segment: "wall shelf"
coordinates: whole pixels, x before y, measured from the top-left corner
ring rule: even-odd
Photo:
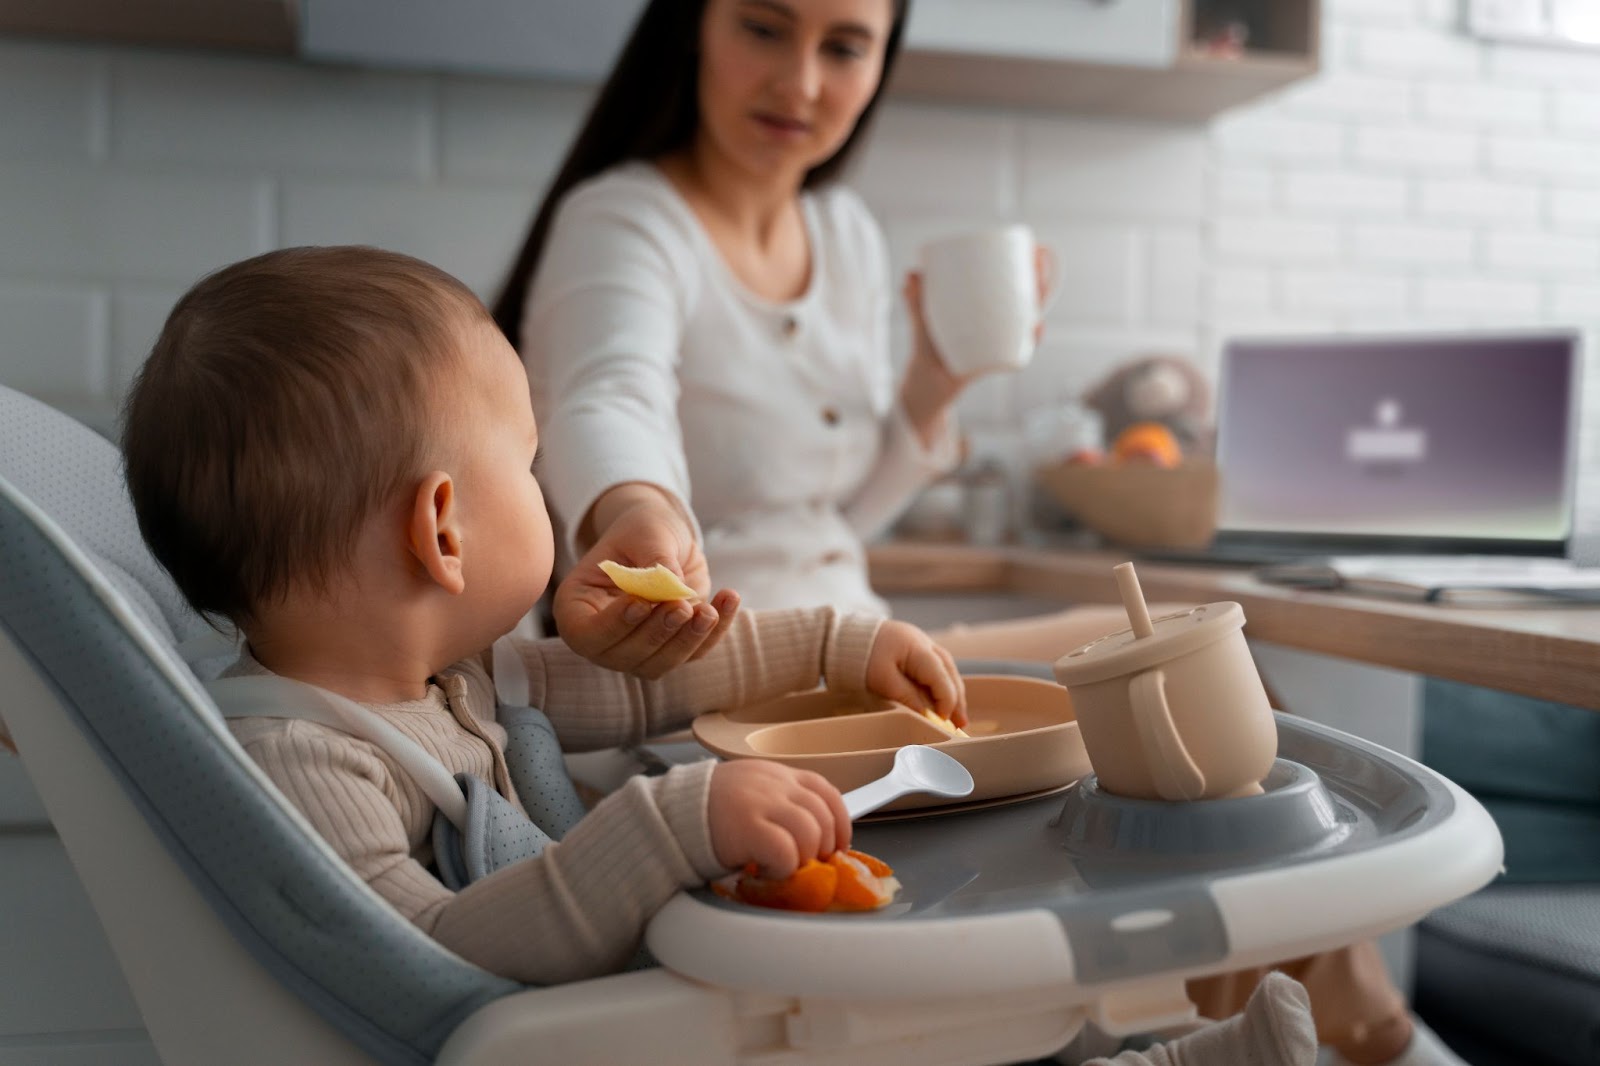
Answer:
[[[891,88],[903,97],[943,101],[1000,104],[1073,112],[1176,121],[1202,121],[1315,73],[1319,67],[1314,58],[1282,58],[1276,55],[1248,56],[1233,61],[1190,55],[1178,57],[1171,66],[1155,70],[1098,64],[1011,59],[987,59],[916,51],[904,56]]]
[[[1195,41],[1204,28],[1204,0],[1183,0],[1172,33],[1171,60],[1157,67],[914,48],[903,54],[891,87],[906,97],[953,102],[977,102],[1113,116],[1199,122],[1316,73],[1320,66],[1320,0],[1275,0],[1271,3],[1230,5],[1261,13],[1251,32],[1256,43],[1236,58],[1223,58],[1202,50]]]
[[[289,55],[295,52],[298,30],[299,0],[0,0],[0,34],[38,35],[148,45],[243,51]]]

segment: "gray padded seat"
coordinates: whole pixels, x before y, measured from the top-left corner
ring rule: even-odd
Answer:
[[[1555,1066],[1592,1066],[1600,1061],[1600,887],[1585,885],[1493,885],[1468,898],[1435,911],[1417,930],[1417,1006],[1427,1017],[1521,1053],[1517,1061]]]
[[[1423,761],[1473,793],[1496,819],[1506,843],[1506,875],[1496,884],[1431,914],[1417,929],[1416,1002],[1430,1022],[1504,1050],[1504,1060],[1522,1066],[1590,1066],[1600,1062],[1600,713],[1430,678],[1425,684]]]
[[[170,852],[234,935],[266,969],[381,1063],[427,1064],[464,1018],[521,986],[480,970],[441,947],[383,902],[286,810],[240,748],[216,728],[220,720],[171,645],[205,631],[205,623],[187,609],[166,575],[143,548],[122,482],[119,455],[110,443],[42,404],[0,387],[0,476],[40,508],[69,536],[147,625],[142,635],[123,619],[123,608],[96,586],[21,507],[0,495],[0,624],[49,680]]]

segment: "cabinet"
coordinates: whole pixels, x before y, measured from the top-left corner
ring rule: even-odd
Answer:
[[[454,70],[586,82],[602,80],[644,5],[644,0],[405,0],[301,0],[302,18],[299,53],[306,58],[323,61],[354,62],[390,67]]]
[[[1157,69],[1170,66],[1176,57],[1181,0],[914,0],[906,41],[907,52],[975,58],[988,56],[1001,61],[1030,60],[1055,64],[1084,62]]]
[[[1318,69],[1320,0],[913,0],[906,45],[890,89],[902,97],[1197,122],[1313,73]],[[0,0],[0,33],[32,33],[295,54],[309,60],[403,69],[446,70],[594,83],[608,68],[645,0]],[[1211,46],[1219,25],[1245,27],[1249,38],[1233,53]]]

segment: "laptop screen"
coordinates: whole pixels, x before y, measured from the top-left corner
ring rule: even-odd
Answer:
[[[1221,476],[1219,533],[1247,539],[1319,540],[1338,548],[1409,550],[1562,552],[1572,531],[1578,390],[1578,339],[1571,333],[1493,336],[1240,340],[1227,345],[1220,374],[1217,455]]]

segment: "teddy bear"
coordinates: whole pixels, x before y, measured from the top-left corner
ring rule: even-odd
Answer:
[[[1168,427],[1186,456],[1210,455],[1213,444],[1210,384],[1191,361],[1174,355],[1153,354],[1138,357],[1114,369],[1083,396],[1084,405],[1100,414],[1107,443],[1115,442],[1125,429],[1138,423],[1157,423]]]

